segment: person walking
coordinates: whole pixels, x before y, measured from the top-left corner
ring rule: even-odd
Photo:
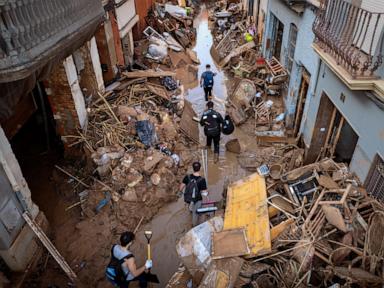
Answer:
[[[146,288],[148,285],[146,274],[152,266],[152,260],[146,260],[145,264],[144,266],[137,268],[134,256],[130,250],[129,250],[135,238],[134,232],[127,231],[122,233],[120,237],[120,245],[118,244],[113,245],[111,252],[111,260],[106,270],[106,276],[109,281],[116,287],[123,288],[128,288],[130,282],[139,281],[139,288]]]
[[[207,101],[207,110],[203,114],[200,121],[200,125],[204,127],[204,132],[206,136],[207,142],[207,149],[211,147],[213,140],[214,148],[214,158],[215,164],[219,159],[220,142],[221,130],[221,126],[224,122],[222,117],[220,113],[219,113],[213,109],[214,105],[213,101]]]
[[[192,165],[193,173],[185,176],[180,186],[179,191],[184,193],[184,201],[189,207],[189,209],[192,213],[192,223],[193,227],[198,224],[199,216],[197,211],[202,205],[203,196],[207,197],[208,196],[206,179],[200,175],[201,166],[200,162],[194,162]]]
[[[206,71],[202,73],[200,80],[200,86],[204,88],[205,97],[205,101],[209,101],[212,96],[212,90],[214,83],[214,77],[217,74],[211,71],[211,67],[208,63],[206,66]]]

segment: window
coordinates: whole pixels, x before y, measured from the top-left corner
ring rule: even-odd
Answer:
[[[287,69],[289,74],[290,74],[292,69],[294,58],[295,50],[296,46],[297,34],[298,31],[296,26],[293,24],[292,23],[290,27],[289,40],[288,46],[287,61]]]
[[[372,165],[372,167],[368,177],[367,176],[366,188],[367,192],[377,199],[383,202],[384,200],[384,160],[378,155],[376,155],[375,160]]]
[[[248,0],[248,16],[255,16],[253,15],[254,9],[254,0]]]

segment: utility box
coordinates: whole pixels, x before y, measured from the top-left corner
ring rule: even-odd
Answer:
[[[0,231],[0,250],[6,250],[10,248],[13,242],[21,230],[25,222],[22,215],[22,208],[16,196],[16,194],[13,190],[5,172],[2,166],[0,164]]]

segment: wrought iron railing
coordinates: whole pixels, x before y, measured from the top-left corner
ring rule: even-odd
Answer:
[[[355,6],[343,0],[322,0],[321,6],[317,13],[316,19],[313,25],[313,30],[316,37],[315,43],[316,43],[336,60],[338,64],[343,66],[351,74],[353,78],[375,78],[374,72],[383,64],[383,45],[384,13],[379,13],[371,12]]]
[[[72,41],[77,41],[76,34],[84,33],[84,30],[91,25],[96,25],[101,21],[103,14],[102,4],[100,0],[0,0],[0,81],[4,82],[7,78],[12,78],[10,74],[11,70],[18,71],[31,68],[39,62],[52,56],[50,52],[56,53],[61,42],[67,44]],[[19,73],[16,78],[23,77],[23,73]]]

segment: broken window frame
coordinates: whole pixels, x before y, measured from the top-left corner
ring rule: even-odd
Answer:
[[[298,31],[298,30],[297,26],[293,23],[290,24],[289,38],[288,43],[287,58],[286,62],[287,64],[287,68],[288,74],[292,74],[291,73],[293,66],[295,52],[297,39]]]

